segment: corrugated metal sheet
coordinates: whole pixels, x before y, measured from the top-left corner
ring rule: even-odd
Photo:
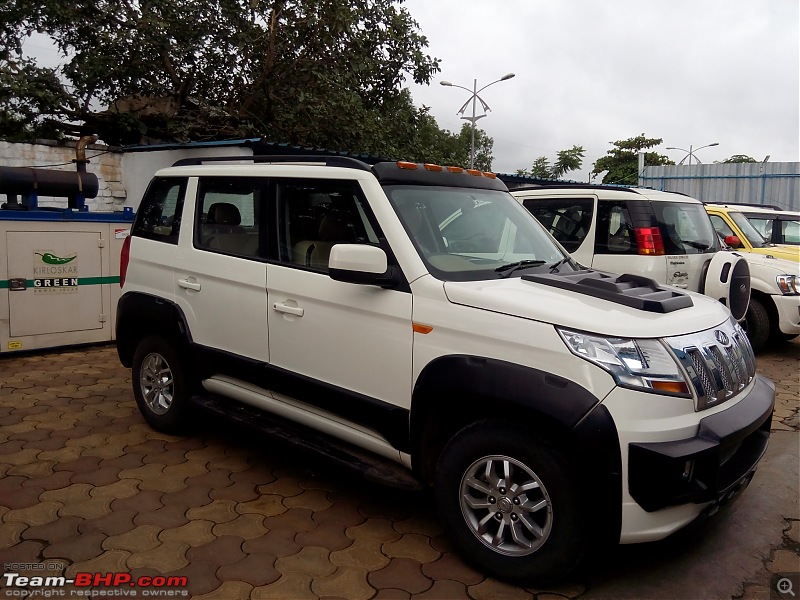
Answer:
[[[646,166],[639,179],[640,186],[686,194],[706,202],[725,203],[745,203],[774,205],[791,210],[800,210],[800,163],[794,162],[756,163],[704,164],[688,166]]]

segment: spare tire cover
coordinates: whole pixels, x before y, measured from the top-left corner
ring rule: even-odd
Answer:
[[[704,285],[704,293],[718,300],[728,307],[734,317],[738,322],[745,318],[750,298],[750,270],[745,258],[739,253],[724,251],[718,251],[711,260],[707,270]]]

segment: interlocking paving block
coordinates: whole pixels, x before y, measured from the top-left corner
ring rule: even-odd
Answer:
[[[68,471],[72,473],[77,473],[92,472],[97,470],[100,459],[92,456],[81,456],[75,459],[63,460],[59,457],[59,463],[54,467],[55,471]]]
[[[117,499],[112,502],[112,510],[131,509],[140,512],[148,512],[156,510],[164,506],[159,499],[165,494],[156,490],[141,491],[135,495],[130,497]]]
[[[346,502],[335,502],[330,508],[323,510],[316,510],[313,514],[313,519],[315,523],[319,525],[333,524],[340,526],[344,529],[363,524],[368,519],[359,512],[357,504]]]
[[[287,529],[271,529],[267,534],[253,539],[245,540],[242,546],[243,551],[250,555],[257,555],[263,558],[271,557],[276,558],[290,556],[300,552],[302,546],[295,541],[296,535],[294,531]]]
[[[24,448],[8,454],[6,454],[0,457],[0,462],[12,465],[24,465],[34,463],[38,460],[38,456],[42,451],[37,448]]]
[[[103,541],[107,538],[104,534],[97,532],[89,532],[91,533],[78,534],[54,542],[43,549],[42,556],[45,558],[52,558],[64,556],[68,556],[72,561],[84,561],[98,556],[102,551],[102,547]]]
[[[111,512],[110,504],[112,499],[107,498],[97,497],[86,500],[76,501],[65,504],[59,513],[62,516],[78,516],[87,519],[91,519],[101,517]]]
[[[373,600],[407,600],[412,597],[410,593],[404,590],[401,590],[388,588],[379,590],[373,598]],[[443,600],[448,597],[443,597],[442,600]],[[451,599],[447,600],[455,600],[455,598]]]
[[[24,540],[12,547],[0,549],[0,564],[15,563],[39,563],[41,554],[44,545],[41,541],[28,540]]]
[[[212,500],[209,496],[209,489],[196,486],[189,486],[177,491],[165,493],[160,500],[165,506],[176,505],[182,506],[186,508],[192,508],[206,505]]]
[[[159,539],[162,541],[180,541],[185,543],[192,547],[200,546],[212,542],[216,537],[212,531],[213,523],[205,520],[194,520],[180,527],[160,530]]]
[[[115,468],[119,471],[128,470],[132,470],[141,467],[143,464],[141,455],[132,454],[100,459],[98,466],[98,468]]]
[[[485,579],[484,575],[463,562],[458,556],[452,553],[445,553],[437,560],[422,565],[422,573],[434,580],[450,579],[468,585],[476,585]]]
[[[368,584],[366,578],[366,571],[349,567],[341,567],[329,576],[315,579],[312,583],[312,591],[322,598],[345,598],[349,600],[370,600],[375,594],[375,589]]]
[[[189,564],[189,560],[186,557],[186,553],[189,548],[188,544],[176,541],[167,541],[152,549],[140,552],[132,553],[127,562],[128,566],[132,568],[149,568],[161,571],[171,571],[183,568]]]
[[[313,593],[311,589],[312,578],[302,573],[293,573],[283,576],[276,582],[266,586],[253,588],[249,600],[319,600],[316,594]]]
[[[236,503],[229,500],[214,500],[209,503],[199,507],[189,509],[186,514],[188,518],[193,520],[197,519],[208,520],[215,523],[225,523],[236,518],[240,515],[236,510]]]
[[[66,569],[66,577],[74,577],[77,572],[99,572],[103,573],[121,571],[129,571],[130,569],[127,563],[130,553],[125,551],[117,550],[110,550],[88,560],[75,562]]]
[[[188,460],[185,462],[173,465],[166,466],[163,472],[166,477],[178,479],[183,482],[186,478],[202,474],[208,472],[207,463],[201,460]]]
[[[22,487],[29,487],[40,488],[43,490],[57,490],[72,485],[72,473],[69,471],[54,471],[45,475],[41,475],[37,477],[28,478],[22,485]],[[10,468],[8,475],[13,475]]]
[[[278,580],[281,575],[274,567],[274,562],[262,555],[248,555],[243,559],[231,564],[221,566],[217,572],[217,577],[223,581],[236,581],[245,582],[255,587],[268,585]]]
[[[22,540],[22,534],[30,528],[25,523],[0,523],[0,548],[9,548],[21,542]]]
[[[161,464],[153,463],[130,469],[121,470],[119,474],[119,479],[124,479],[128,478],[133,479],[137,479],[143,482],[147,481],[151,481],[162,476],[165,467]],[[152,489],[151,487],[142,489]]]
[[[244,599],[250,598],[250,595],[253,589],[252,585],[238,581],[225,581],[215,590],[205,594],[193,596],[193,600],[221,600]]]
[[[303,547],[301,551],[293,555],[276,559],[275,567],[279,572],[285,575],[289,573],[301,573],[313,577],[323,577],[331,574],[335,571],[335,567],[329,562],[329,553],[327,549],[318,547]]]
[[[44,491],[44,487],[22,487],[23,482],[27,482],[27,478],[13,475],[5,479],[13,482],[15,486],[4,485],[0,490],[0,504],[10,509],[19,509],[31,506],[38,503],[40,496]]]
[[[149,524],[159,526],[165,528],[177,528],[189,522],[190,518],[187,516],[185,507],[174,505],[176,506],[167,506],[145,513],[140,512],[134,519],[134,524],[139,525]]]
[[[398,540],[403,536],[394,529],[390,520],[382,518],[369,518],[362,524],[346,528],[346,535],[350,538],[356,540],[364,538],[379,540],[383,542],[390,542]]]
[[[370,572],[368,576],[368,583],[376,589],[391,588],[405,590],[413,594],[421,593],[431,588],[433,582],[422,573],[420,562],[405,558],[398,558],[393,560],[385,567],[379,570]]]
[[[106,486],[118,481],[119,468],[105,467],[92,472],[75,474],[72,478],[73,483],[87,483],[94,486]]]
[[[10,475],[19,475],[24,477],[33,478],[45,477],[53,473],[56,461],[52,460],[43,460],[36,463],[25,465],[15,465],[10,467],[7,472]]]
[[[41,495],[41,499],[45,501],[49,500],[62,503],[66,505],[77,502],[82,502],[89,500],[92,487],[88,484],[73,484],[67,487],[55,490],[44,491]]]
[[[23,448],[23,441],[17,440],[10,440],[0,444],[0,456],[3,456],[20,452]]]
[[[255,488],[255,485],[251,483],[240,482],[232,483],[228,477],[228,486],[212,486],[209,496],[213,499],[220,499],[231,500],[237,502],[248,502],[257,498],[259,495]]]
[[[426,591],[419,594],[414,595],[415,600],[436,600],[449,599],[454,600],[462,598],[469,598],[466,585],[457,581],[444,579],[434,581],[432,587]],[[537,597],[538,600],[542,597]],[[563,598],[558,599],[563,600]]]
[[[354,541],[348,548],[333,551],[330,555],[330,559],[331,563],[339,567],[349,567],[366,569],[368,571],[377,571],[386,567],[392,561],[381,552],[381,541],[365,538]]]
[[[191,562],[186,566],[174,571],[160,573],[167,577],[187,577],[188,589],[191,598],[195,598],[212,592],[220,587],[222,583],[216,575],[218,564],[197,560]],[[239,600],[231,597],[229,600]]]
[[[246,539],[252,539],[257,538],[266,534],[268,530],[264,525],[264,517],[256,514],[246,514],[240,516],[233,520],[225,523],[214,525],[213,530],[214,535],[219,536],[231,535]]]
[[[255,485],[253,486],[264,485],[273,482],[277,479],[270,470],[263,466],[252,466],[242,471],[233,471],[230,477],[235,483],[242,482]]]
[[[262,484],[257,487],[257,491],[263,495],[274,495],[286,497],[298,496],[305,491],[299,484],[298,480],[291,477],[284,478],[281,478],[269,483]]]
[[[212,469],[205,473],[189,477],[184,482],[187,487],[198,487],[210,490],[210,494],[223,491],[227,488],[233,485],[233,481],[231,480],[229,471],[216,469]],[[218,499],[212,495],[211,499]],[[234,500],[234,498],[224,498]]]
[[[468,587],[468,593],[470,597],[475,600],[524,600],[531,599],[535,596],[525,590],[494,579],[489,578],[478,584]]]
[[[120,550],[127,551],[133,554],[153,549],[162,544],[159,539],[160,527],[153,525],[140,525],[133,529],[119,535],[107,537],[102,544],[103,550]]]
[[[62,517],[53,522],[42,525],[28,527],[24,532],[22,538],[43,541],[49,544],[68,538],[75,536],[79,533],[79,526],[85,521],[78,517]]]
[[[433,513],[424,512],[423,514],[416,514],[406,519],[394,522],[393,526],[395,530],[401,533],[410,533],[424,535],[430,537],[435,537],[443,535],[443,529],[440,522]]]
[[[400,540],[393,542],[385,543],[382,548],[383,552],[389,557],[408,558],[415,560],[423,564],[437,560],[441,555],[438,551],[431,547],[429,538],[425,536],[417,534],[404,534]]]
[[[244,558],[245,554],[242,549],[244,540],[236,536],[228,536],[218,537],[207,543],[190,548],[187,554],[187,558],[193,562],[196,560],[208,562],[220,566],[234,563]]]
[[[303,546],[308,545],[324,547],[332,551],[338,551],[349,547],[353,545],[354,541],[346,535],[342,526],[334,523],[329,522],[322,525],[318,525],[310,531],[306,532],[297,532],[296,541]]]
[[[46,501],[42,501],[35,505],[21,509],[15,509],[11,510],[2,517],[5,523],[22,523],[33,526],[46,524],[56,520],[58,517],[58,511],[62,508],[62,504],[58,502]]]
[[[266,516],[274,516],[279,515],[288,511],[287,507],[282,503],[284,499],[282,496],[270,495],[263,495],[251,501],[236,504],[236,511],[241,514],[254,513]]]
[[[82,521],[79,527],[81,532],[98,531],[108,536],[120,535],[129,531],[135,528],[134,519],[139,511],[133,509],[115,508],[112,502],[110,514]]]
[[[326,490],[312,489],[303,491],[300,495],[285,498],[283,504],[289,508],[307,508],[316,511],[323,511],[328,509],[334,504],[328,499]]]

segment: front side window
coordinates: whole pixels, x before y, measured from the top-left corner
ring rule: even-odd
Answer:
[[[540,225],[523,207],[506,192],[477,189],[403,185],[386,185],[384,189],[419,254],[432,274],[441,280],[478,280],[508,276],[516,263],[524,262],[516,273],[531,269],[547,270],[547,266],[563,260],[565,256]]]
[[[198,186],[197,221],[198,225],[195,229],[195,246],[202,249],[239,256],[256,258],[260,256],[265,245],[265,240],[261,239],[260,216],[262,206],[267,194],[267,180],[262,178],[228,177],[205,177],[199,179]]]
[[[178,244],[181,216],[185,194],[186,178],[155,178],[150,184],[141,202],[132,231],[132,235],[174,244]]]
[[[279,229],[278,250],[280,262],[319,271],[327,272],[330,253],[333,246],[340,243],[380,245],[377,228],[357,182],[334,180],[291,180],[277,182],[276,190]]]
[[[524,200],[523,204],[570,253],[578,249],[589,231],[593,219],[594,202],[593,198],[549,198],[547,199],[530,199]]]

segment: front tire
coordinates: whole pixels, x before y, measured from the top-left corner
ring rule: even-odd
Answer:
[[[767,310],[764,306],[758,299],[751,297],[748,309],[745,317],[744,328],[749,339],[754,352],[762,351],[766,346],[770,338],[771,326],[769,314]]]
[[[580,508],[578,488],[570,476],[570,462],[565,455],[534,432],[498,421],[484,421],[472,425],[459,432],[445,447],[440,457],[434,489],[437,506],[446,529],[466,558],[480,568],[499,578],[543,584],[563,578],[577,567],[586,551],[587,543],[586,528],[582,526],[585,513]]]
[[[153,336],[142,340],[136,348],[132,366],[132,380],[134,395],[139,409],[148,424],[155,429],[167,433],[179,432],[184,429],[190,412],[190,391],[184,366],[177,352],[167,340],[161,337]]]

